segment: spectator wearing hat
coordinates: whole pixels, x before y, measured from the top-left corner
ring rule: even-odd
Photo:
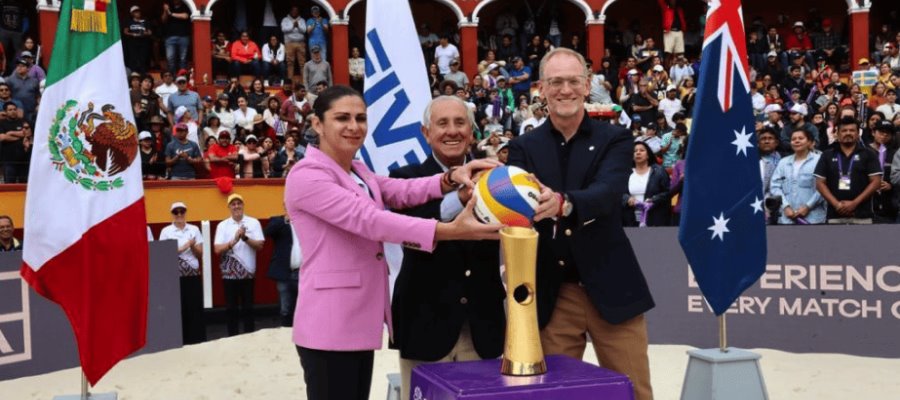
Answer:
[[[174,80],[178,91],[169,95],[166,104],[166,108],[168,112],[169,122],[172,126],[179,121],[176,117],[175,112],[179,107],[184,106],[186,110],[191,116],[195,116],[201,121],[204,117],[199,94],[193,91],[188,88],[188,80],[186,76],[180,75]]]
[[[306,40],[307,26],[305,21],[300,15],[300,10],[298,5],[292,5],[288,14],[281,20],[281,29],[284,37],[285,53],[286,75],[287,79],[292,79],[296,72],[301,72],[306,60],[307,44]]]
[[[897,219],[898,208],[895,199],[894,189],[890,179],[892,172],[892,162],[897,152],[897,143],[895,138],[896,128],[889,120],[881,120],[874,124],[872,128],[873,141],[868,145],[877,156],[878,162],[883,172],[883,178],[873,198],[874,214],[874,223],[895,223]]]
[[[818,129],[811,123],[806,120],[809,113],[807,104],[798,103],[792,105],[788,111],[788,121],[781,130],[779,138],[780,144],[779,150],[783,153],[790,153],[793,151],[791,147],[791,137],[794,132],[798,130],[805,130],[811,133],[814,143],[818,141],[819,135]]]
[[[328,45],[327,34],[330,28],[330,25],[327,19],[322,17],[320,7],[314,5],[311,9],[311,17],[306,21],[308,41],[310,49],[316,46],[320,48],[322,59],[327,59],[327,49]]]
[[[151,126],[149,130],[152,135],[154,140],[153,147],[161,156],[160,159],[164,162],[164,157],[165,151],[169,144],[173,139],[171,132],[166,126],[165,120],[157,115],[151,117],[149,122]]]
[[[36,64],[34,56],[31,52],[26,50],[20,53],[19,57],[26,61],[29,67],[27,75],[39,81],[46,79],[46,74],[42,67]]]
[[[322,81],[326,82],[328,87],[333,86],[333,76],[330,64],[325,59],[320,45],[316,44],[311,44],[311,51],[312,59],[305,64],[303,68],[303,77],[306,89],[312,88]]]
[[[241,74],[248,73],[258,78],[260,75],[260,64],[261,52],[257,44],[251,40],[247,31],[242,31],[238,40],[231,45],[231,60],[229,76],[232,78],[241,76]]]
[[[5,81],[11,90],[12,98],[20,102],[26,119],[32,120],[37,108],[37,100],[40,94],[40,89],[39,80],[28,75],[30,67],[28,61],[20,57],[16,61],[15,71],[10,76],[6,77]]]
[[[142,131],[139,135],[139,152],[141,159],[142,175],[144,180],[151,180],[164,179],[166,167],[164,162],[160,158],[159,153],[154,146],[155,138],[151,132],[147,131]]]
[[[793,65],[789,69],[789,76],[783,81],[782,86],[785,91],[789,92],[793,89],[799,89],[800,97],[804,99],[808,96],[810,88],[803,75],[801,66]]]
[[[170,169],[169,177],[173,180],[188,180],[195,179],[196,175],[196,165],[203,161],[201,152],[198,144],[187,139],[188,133],[188,126],[182,123],[175,124],[175,139],[168,144],[165,151],[166,160],[166,164]]]
[[[174,74],[178,70],[184,68],[188,68],[187,55],[190,47],[191,25],[190,17],[191,13],[190,10],[183,0],[164,0],[163,5],[163,11],[161,17],[162,27],[168,70]]]
[[[763,126],[773,128],[776,132],[776,134],[782,130],[784,126],[784,122],[782,120],[782,115],[783,109],[780,104],[776,103],[766,105],[764,112],[766,116],[766,120],[763,124]]]
[[[635,138],[635,142],[641,142],[645,143],[649,146],[655,157],[659,154],[662,147],[662,140],[659,136],[659,127],[656,123],[650,122],[645,127],[641,135]]]
[[[200,265],[203,249],[203,237],[197,226],[186,223],[187,206],[181,201],[172,203],[170,210],[173,217],[172,223],[162,229],[158,240],[175,240],[178,251],[178,269],[180,277],[180,288],[183,344],[193,344],[200,343],[206,340],[205,326],[203,312],[203,291]]]
[[[468,77],[464,72],[460,71],[460,61],[457,59],[455,59],[450,62],[449,72],[444,74],[444,79],[453,81],[460,87],[468,87],[470,82]]]
[[[126,67],[130,70],[142,74],[147,72],[149,65],[149,61],[152,49],[152,37],[153,33],[147,20],[143,18],[142,11],[138,5],[134,5],[129,8],[130,17],[126,22],[123,31],[123,39],[125,62]]]
[[[811,40],[802,21],[796,21],[793,25],[792,30],[792,34],[787,37],[785,44],[788,52],[795,54],[800,54],[805,56],[814,48]]]
[[[210,178],[215,179],[222,177],[235,177],[235,165],[238,161],[238,148],[231,143],[231,134],[228,130],[222,129],[217,134],[217,142],[209,147],[206,154]]]
[[[837,126],[837,141],[832,147],[824,151],[815,169],[816,185],[819,192],[828,203],[827,220],[828,224],[871,224],[873,220],[873,196],[881,186],[882,170],[876,153],[863,146],[860,140],[859,123],[854,117],[842,117]]]
[[[523,95],[530,99],[530,92],[532,76],[535,72],[530,67],[526,66],[524,60],[520,57],[517,56],[512,59],[513,67],[509,72],[510,77],[508,82],[511,86],[515,97],[518,98]]]
[[[234,193],[227,198],[227,203],[231,216],[217,224],[214,242],[214,251],[220,258],[220,267],[223,279],[226,304],[227,327],[229,336],[233,336],[239,333],[239,322],[242,322],[244,333],[255,331],[253,304],[254,290],[254,278],[256,270],[256,253],[261,250],[264,244],[264,233],[258,220],[244,214],[244,199],[240,194]]]
[[[238,154],[239,169],[241,178],[263,178],[268,177],[269,163],[267,157],[263,157],[262,153],[262,149],[259,145],[259,140],[255,135],[251,134],[245,137],[243,146],[239,149]]]
[[[520,136],[528,132],[527,127],[536,128],[542,125],[546,120],[546,109],[544,105],[540,103],[535,103],[530,105],[529,109],[532,116],[521,123],[519,134]]]
[[[658,110],[664,114],[666,118],[666,122],[670,127],[674,127],[674,123],[672,119],[675,113],[680,112],[684,110],[681,100],[677,98],[678,91],[675,85],[670,84],[666,89],[666,93],[665,98],[659,101]]]

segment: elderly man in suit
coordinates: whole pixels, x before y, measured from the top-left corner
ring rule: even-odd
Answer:
[[[643,313],[651,309],[654,303],[631,246],[622,226],[621,201],[626,191],[632,164],[633,137],[626,129],[590,119],[584,109],[584,98],[589,94],[590,86],[584,57],[570,49],[558,48],[546,54],[540,64],[540,85],[549,107],[549,122],[510,142],[508,164],[522,168],[534,174],[543,185],[534,221],[539,235],[537,269],[538,316],[543,350],[547,354],[563,354],[581,359],[586,346],[586,334],[590,334],[597,358],[604,367],[626,374],[633,381],[637,400],[652,399],[647,351],[647,332]]]
[[[402,266],[394,287],[392,306],[394,336],[393,347],[399,349],[402,383],[402,399],[409,399],[411,370],[423,362],[464,361],[498,357],[503,351],[505,320],[503,304],[505,293],[499,274],[499,247],[497,241],[471,241],[460,240],[440,242],[431,253],[405,247]],[[411,165],[392,171],[391,177],[408,179],[431,176],[462,165],[467,161],[467,153],[473,140],[474,115],[460,98],[453,96],[442,96],[430,101],[425,110],[422,132],[432,150],[432,155],[421,165]],[[453,194],[399,211],[407,215],[444,221],[452,220],[460,212],[472,196],[471,190],[462,189]]]

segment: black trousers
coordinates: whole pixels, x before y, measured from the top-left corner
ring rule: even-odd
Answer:
[[[374,351],[329,351],[312,349],[296,346],[297,351],[304,373],[308,400],[368,400],[370,391],[373,371]]]
[[[206,339],[205,323],[203,311],[202,284],[202,279],[200,275],[196,276],[180,277],[180,286],[181,308],[182,324],[183,344],[190,344],[203,343]]]
[[[249,279],[224,279],[224,292],[226,304],[227,327],[229,336],[234,336],[239,334],[239,321],[243,321],[244,333],[255,332],[255,327],[253,311],[254,283],[254,279]]]

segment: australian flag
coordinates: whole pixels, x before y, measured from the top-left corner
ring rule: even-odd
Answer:
[[[723,314],[746,288],[752,285],[764,271],[767,252],[762,186],[749,87],[747,54],[740,0],[710,0],[701,61],[698,91],[686,161],[682,211],[679,240],[703,294],[717,316]]]

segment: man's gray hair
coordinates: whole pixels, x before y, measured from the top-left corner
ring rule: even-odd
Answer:
[[[448,101],[455,102],[462,106],[466,111],[470,123],[473,129],[477,126],[473,110],[461,99],[456,96],[442,95],[430,100],[425,109],[423,117],[422,124],[426,129],[430,129],[431,125],[431,117],[433,105],[439,102]]]
[[[588,76],[587,64],[585,58],[579,53],[571,49],[563,47],[557,47],[544,55],[540,62],[539,68],[540,78],[544,78],[544,72],[546,63],[552,58],[562,54],[566,54],[575,57],[579,62],[583,68],[584,72],[583,71],[584,76]]]

